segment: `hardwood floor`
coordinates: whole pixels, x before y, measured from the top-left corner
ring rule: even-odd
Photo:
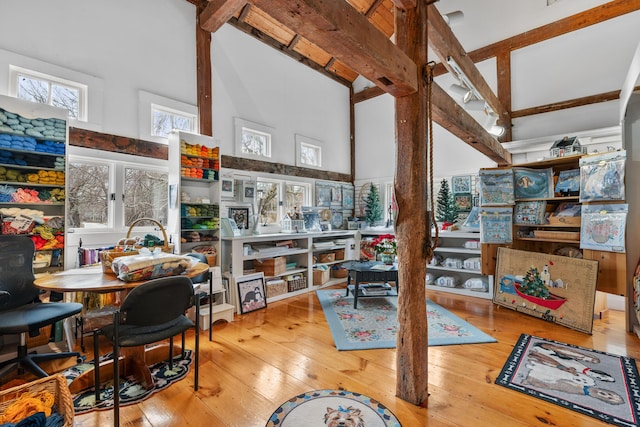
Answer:
[[[139,404],[121,408],[121,426],[264,426],[271,413],[282,403],[294,395],[315,389],[343,389],[363,393],[380,401],[394,412],[404,427],[423,426],[595,426],[603,424],[594,419],[493,384],[521,332],[636,358],[640,358],[640,339],[624,330],[624,312],[611,312],[608,319],[595,321],[592,336],[493,305],[491,301],[428,291],[429,298],[496,338],[498,343],[435,347],[429,348],[429,408],[418,407],[395,397],[395,350],[337,351],[320,305],[314,292],[269,304],[267,309],[236,317],[234,322],[214,325],[213,343],[208,341],[208,331],[201,331],[200,390],[193,392],[193,374]],[[75,417],[75,425],[81,427],[110,425],[113,411],[96,411]]]

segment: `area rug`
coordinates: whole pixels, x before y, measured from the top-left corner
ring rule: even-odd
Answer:
[[[185,350],[185,356],[174,359],[173,368],[169,370],[169,363],[165,360],[149,367],[155,384],[154,388],[147,390],[140,386],[137,382],[127,378],[121,379],[120,388],[120,407],[137,403],[148,398],[153,394],[184,378],[189,371],[192,360],[192,350]],[[82,391],[72,396],[75,415],[97,410],[105,410],[113,407],[113,380],[102,383],[100,393],[101,401],[96,404],[94,387]],[[93,367],[93,361],[77,364],[63,372],[69,385],[77,377]],[[101,361],[109,359],[112,355],[108,354],[101,357]]]
[[[398,327],[397,312],[397,297],[358,298],[358,309],[353,309],[353,296],[345,297],[345,290],[316,290],[317,294],[333,336],[337,350],[352,350],[386,348],[395,348]],[[429,330],[428,346],[497,342],[496,340],[462,319],[433,302],[427,299],[427,318]]]
[[[640,392],[640,384],[635,359],[607,353],[528,335],[522,334],[509,357],[495,383],[617,426],[639,426]]]
[[[266,427],[298,427],[303,426],[316,427],[401,427],[400,423],[394,414],[381,403],[367,396],[349,391],[343,390],[314,390],[293,397],[277,408],[266,423]]]

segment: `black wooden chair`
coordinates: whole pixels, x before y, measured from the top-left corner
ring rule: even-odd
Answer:
[[[194,285],[194,287],[199,284],[203,283],[207,283],[209,288],[208,293],[209,298],[213,298],[213,277],[212,272],[209,270],[195,277],[191,278],[191,280]],[[196,252],[193,252],[185,254],[198,260],[199,262],[207,264],[208,262],[206,255]],[[209,322],[213,317],[213,301],[209,301],[208,307],[209,313]],[[213,329],[210,325],[209,330],[209,341],[212,341],[212,331]],[[197,318],[196,321],[200,321]]]
[[[81,356],[78,352],[65,352],[38,354],[29,351],[27,347],[27,332],[30,337],[37,336],[41,328],[80,313],[82,309],[82,304],[62,302],[40,302],[40,290],[34,286],[33,262],[35,249],[34,244],[28,236],[22,235],[1,235],[0,240],[0,335],[19,335],[19,343],[17,349],[17,356],[10,360],[0,363],[0,377],[5,376],[14,365],[18,365],[20,371],[27,370],[39,377],[45,377],[49,375],[36,362]]]
[[[199,299],[194,293],[192,281],[187,276],[172,276],[151,280],[134,288],[127,294],[118,310],[113,314],[113,323],[98,330],[113,344],[113,361],[119,361],[120,347],[137,347],[169,339],[169,349],[168,360],[171,368],[174,360],[173,351],[173,338],[191,328],[195,327],[194,390],[198,390],[199,348],[199,326],[198,321],[192,322],[184,313],[195,304],[196,310],[196,320],[199,314]],[[113,363],[114,394],[114,425],[119,426],[119,406],[120,400],[119,373],[119,363]],[[96,389],[96,396],[98,400],[100,380],[99,375],[99,366],[98,335],[94,334],[94,350]],[[182,351],[184,356],[184,338]]]

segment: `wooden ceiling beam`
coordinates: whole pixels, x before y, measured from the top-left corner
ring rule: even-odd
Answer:
[[[432,87],[432,108],[433,120],[441,126],[470,146],[483,154],[500,165],[507,165],[512,164],[511,153],[502,147],[501,143],[491,135],[437,84],[433,82]]]
[[[236,12],[244,7],[248,0],[210,0],[199,16],[200,22],[200,27],[204,30],[214,33],[232,17]]]
[[[474,63],[469,57],[458,40],[455,36],[442,16],[434,5],[428,6],[427,28],[429,44],[439,58],[441,62],[452,74],[457,76],[458,74],[448,62],[449,58],[453,59],[464,75],[475,88],[480,96],[503,121],[508,119],[509,113],[496,96],[480,73]]]
[[[281,43],[276,40],[244,22],[241,22],[233,16],[227,23],[243,32],[290,57],[300,63],[307,66],[344,86],[350,87],[352,86],[352,82],[332,72],[327,70],[319,64],[291,49],[286,45]]]
[[[329,2],[318,0],[300,0],[293,2],[286,0],[251,0],[251,3],[265,11],[276,20],[327,52],[387,92],[397,97],[414,93],[417,89],[417,68],[415,63],[383,34],[368,22],[367,18],[345,1]]]

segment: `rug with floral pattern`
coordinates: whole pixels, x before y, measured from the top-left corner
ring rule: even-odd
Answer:
[[[358,300],[358,309],[353,309],[353,296],[346,297],[344,289],[320,290],[316,291],[332,333],[337,350],[351,350],[385,348],[395,348],[398,325],[397,314],[397,298],[391,297],[362,298]],[[497,342],[495,339],[432,301],[427,300],[427,318],[429,329],[429,346],[434,346]]]

